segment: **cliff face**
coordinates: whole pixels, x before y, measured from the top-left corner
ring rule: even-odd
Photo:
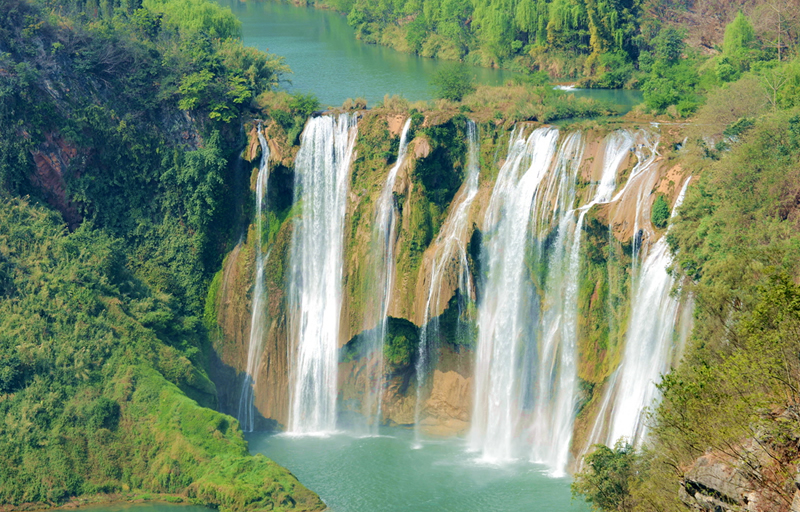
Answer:
[[[255,273],[256,235],[255,224],[250,224],[242,239],[226,257],[219,275],[219,286],[208,300],[213,304],[215,327],[212,331],[213,349],[211,365],[211,377],[219,386],[219,401],[221,410],[234,416],[239,416],[247,362],[252,317],[253,283]],[[255,381],[254,404],[257,411],[254,428],[258,430],[285,429],[288,412],[288,354],[285,309],[285,271],[287,267],[292,228],[291,216],[279,221],[273,212],[268,219],[268,232],[267,242],[270,248],[265,264],[266,294],[266,333],[258,368],[258,377]],[[244,166],[250,169],[250,190],[255,191],[258,169],[256,163],[262,158],[254,126],[249,133],[250,143],[242,156]],[[271,166],[276,167],[268,185],[280,190],[287,179],[280,165],[285,152],[291,153],[291,148],[283,147],[273,138],[270,143]],[[290,213],[278,212],[285,217]],[[244,199],[252,203],[252,197]]]
[[[417,413],[422,430],[433,435],[463,435],[468,431],[472,414],[476,321],[474,301],[482,292],[481,239],[486,229],[485,219],[498,171],[504,162],[510,132],[496,124],[480,126],[480,175],[477,190],[467,212],[466,228],[458,242],[466,249],[468,272],[475,285],[470,297],[461,296],[457,261],[444,264],[437,293],[430,293],[433,268],[444,241],[439,236],[465,195],[466,121],[444,117],[434,126],[430,118],[412,120],[408,156],[399,171],[392,193],[398,213],[397,230],[392,241],[396,267],[390,301],[386,356],[386,383],[382,399],[382,422],[397,425],[413,425]],[[671,204],[675,201],[686,173],[654,151],[646,169],[641,164],[644,142],[637,142],[618,162],[613,202],[588,209],[583,227],[578,300],[578,343],[579,413],[574,427],[573,458],[583,453],[599,414],[610,378],[620,364],[631,302],[632,250],[644,251],[664,234],[650,224],[650,208],[659,193]],[[345,225],[344,288],[340,333],[339,410],[344,414],[361,414],[370,378],[360,348],[364,334],[375,328],[375,301],[370,298],[370,272],[375,250],[373,231],[376,203],[395,158],[404,115],[372,111],[360,117],[352,166]],[[283,216],[269,243],[269,328],[257,382],[255,403],[266,427],[285,428],[288,411],[290,342],[286,339],[285,277],[293,216]],[[236,410],[247,348],[253,273],[252,227],[245,241],[227,257],[217,303],[217,319],[221,334],[215,345],[220,361],[216,379],[222,406],[232,413]],[[577,170],[576,204],[588,204],[603,176],[607,158],[609,130],[597,128],[583,132],[583,152]],[[437,325],[430,358],[433,362],[419,390],[415,367],[418,363],[420,338],[426,320]],[[653,144],[659,135],[656,131],[638,132],[636,127],[627,127],[628,132]],[[291,149],[283,147],[275,150],[291,155]],[[423,402],[416,406],[417,393]]]

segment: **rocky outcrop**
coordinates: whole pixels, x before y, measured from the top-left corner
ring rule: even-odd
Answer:
[[[82,217],[79,213],[76,205],[69,197],[66,190],[66,182],[70,164],[78,154],[77,148],[66,142],[56,133],[47,133],[45,137],[45,142],[32,154],[35,165],[35,172],[29,176],[32,185],[41,191],[45,199],[50,205],[61,213],[72,230],[82,221]]]
[[[438,436],[457,435],[464,435],[468,432],[471,409],[472,397],[472,378],[463,376],[454,370],[443,372],[437,369],[434,370],[432,390],[422,409],[421,424],[426,434]]]
[[[212,332],[213,350],[211,365],[211,377],[219,391],[219,406],[222,411],[237,417],[247,362],[252,314],[253,278],[255,274],[255,226],[251,225],[246,237],[233,250],[224,261],[219,288],[215,299],[215,312],[216,330]],[[258,369],[254,402],[257,413],[254,427],[259,430],[280,429],[286,427],[288,415],[288,356],[284,296],[284,269],[287,262],[289,244],[291,239],[292,223],[285,221],[272,240],[272,248],[265,264],[267,322],[266,337]],[[260,157],[257,150],[249,149],[246,153],[254,162]]]
[[[683,480],[680,491],[680,496],[683,502],[697,510],[716,510],[730,512],[738,512],[744,510],[757,510],[745,507],[748,501],[747,496],[753,490],[753,486],[735,466],[729,458],[712,454],[698,458]]]
[[[698,458],[684,474],[679,491],[679,497],[690,509],[698,511],[733,512],[800,512],[800,474],[786,482],[782,475],[786,473],[779,460],[775,457],[776,453],[751,438],[738,447],[731,447],[732,454],[727,454],[716,451],[710,452]]]

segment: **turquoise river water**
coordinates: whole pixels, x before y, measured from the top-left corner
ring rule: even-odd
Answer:
[[[380,436],[362,437],[345,433],[322,437],[297,437],[256,433],[247,435],[251,452],[260,452],[289,469],[304,484],[319,494],[333,512],[588,512],[588,506],[581,501],[570,499],[570,478],[550,478],[543,467],[525,462],[500,466],[483,463],[467,450],[465,441],[456,438],[424,442],[420,449],[413,449],[413,431],[399,428],[384,428]]]
[[[221,5],[229,7],[242,22],[244,44],[284,57],[293,72],[289,77],[291,84],[286,84],[286,90],[315,94],[323,105],[339,106],[348,98],[365,98],[372,107],[386,95],[400,95],[411,101],[433,99],[434,90],[430,85],[430,80],[439,69],[451,63],[398,52],[386,47],[365,44],[357,40],[345,17],[330,11],[297,6],[272,0],[218,0]],[[578,96],[610,102],[623,114],[642,100],[640,91],[580,89],[567,91]],[[478,84],[501,85],[514,76],[513,72],[470,66],[470,71]]]
[[[283,434],[256,433],[246,434],[252,453],[260,452],[287,468],[305,485],[319,494],[331,512],[589,512],[588,504],[570,498],[570,478],[552,478],[547,475],[544,467],[525,462],[500,466],[484,463],[476,459],[476,454],[467,451],[465,441],[457,438],[424,441],[421,448],[415,450],[412,430],[398,428],[383,428],[379,436],[363,437],[345,432],[323,437],[296,437]],[[157,503],[134,504],[119,503],[81,508],[79,512],[211,512],[203,507]]]
[[[293,72],[288,90],[315,94],[323,105],[339,106],[348,98],[364,97],[372,106],[386,95],[401,95],[411,101],[432,99],[433,90],[429,84],[431,78],[442,65],[441,61],[398,52],[386,47],[365,44],[357,40],[345,17],[330,11],[297,6],[269,0],[265,1],[218,0],[221,5],[229,7],[242,22],[243,40],[245,44],[283,57]],[[477,82],[498,86],[513,75],[508,72],[477,67],[469,67]]]

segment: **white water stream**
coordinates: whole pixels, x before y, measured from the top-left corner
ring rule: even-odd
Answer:
[[[671,294],[674,281],[668,271],[673,259],[664,235],[653,245],[642,264],[635,288],[623,359],[609,386],[605,407],[611,419],[605,420],[605,410],[598,416],[599,428],[594,441],[611,446],[621,437],[633,444],[640,444],[646,431],[645,410],[654,403],[658,396],[657,383],[662,375],[667,372],[676,352],[684,343],[683,337],[688,334],[688,329],[679,330],[679,301]],[[684,184],[673,207],[672,218],[682,203],[691,177]],[[602,428],[603,421],[608,421],[607,428]],[[606,429],[605,437],[598,433]]]
[[[560,132],[552,128],[539,128],[525,138],[523,127],[517,127],[511,135],[507,159],[500,170],[484,220],[484,259],[488,269],[484,292],[478,310],[478,335],[472,422],[469,440],[471,449],[480,452],[483,459],[493,463],[513,460],[519,455],[517,441],[521,425],[521,373],[527,369],[521,366],[518,355],[526,346],[534,344],[540,302],[526,274],[531,214],[538,189],[551,166]]]
[[[469,213],[478,191],[480,168],[478,130],[474,122],[470,120],[467,123],[467,135],[468,149],[465,181],[460,192],[454,199],[450,213],[444,222],[434,243],[435,249],[428,278],[429,284],[420,336],[415,372],[417,379],[415,409],[415,446],[419,447],[421,436],[420,427],[423,391],[435,363],[434,359],[439,333],[439,325],[437,313],[446,307],[442,302],[447,298],[442,296],[444,281],[447,277],[457,276],[458,284],[457,291],[467,300],[473,300],[473,285],[467,258],[467,242]]]
[[[269,166],[270,150],[262,130],[262,125],[258,124],[257,134],[262,153],[256,186],[256,198],[255,221],[256,226],[255,253],[256,273],[251,308],[251,321],[246,370],[241,391],[237,417],[244,432],[252,432],[254,428],[254,396],[262,350],[265,324],[265,305],[264,270],[265,258],[263,254],[263,216],[264,198],[266,197],[269,174]]]
[[[397,206],[395,202],[394,190],[398,174],[405,162],[409,142],[408,133],[412,120],[408,118],[405,122],[401,132],[397,159],[386,178],[381,193],[376,204],[375,221],[372,238],[375,249],[370,286],[369,300],[374,302],[378,307],[368,309],[365,319],[366,339],[366,348],[368,356],[367,385],[365,392],[363,410],[368,422],[368,428],[372,434],[376,434],[381,420],[381,406],[384,383],[384,346],[388,325],[388,318],[395,273],[395,260],[394,249],[397,236]]]
[[[580,133],[571,133],[558,145],[558,131],[542,127],[525,138],[519,128],[512,134],[507,158],[499,174],[484,221],[484,257],[488,272],[478,312],[479,335],[475,371],[475,396],[470,444],[486,460],[499,463],[521,457],[545,464],[553,476],[563,476],[569,463],[577,396],[578,295],[581,254],[581,240],[585,216],[592,206],[613,202],[619,170],[627,160],[634,146],[634,136],[628,131],[613,132],[606,139],[600,176],[585,205],[576,208],[576,189],[585,143]]]
[[[330,432],[336,428],[336,414],[338,342],[342,297],[343,253],[344,226],[350,165],[357,132],[355,115],[341,114],[335,119],[331,116],[321,116],[310,119],[302,135],[301,146],[295,161],[295,202],[299,203],[300,213],[295,219],[292,242],[289,281],[289,329],[291,345],[289,433],[306,434]]]

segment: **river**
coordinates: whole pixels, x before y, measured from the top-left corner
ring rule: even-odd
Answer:
[[[549,478],[544,467],[524,462],[499,466],[480,462],[474,453],[467,452],[465,440],[454,438],[425,441],[420,449],[413,449],[413,431],[399,428],[382,428],[379,436],[360,437],[345,432],[324,437],[277,435],[258,433],[247,435],[251,451],[262,453],[287,468],[305,485],[319,494],[333,512],[587,512],[587,504],[570,498],[570,478]]]
[[[357,40],[345,17],[334,12],[272,1],[217,0],[221,5],[229,7],[242,22],[243,44],[284,57],[293,72],[284,87],[291,92],[313,93],[325,106],[339,106],[348,98],[365,98],[372,107],[387,94],[402,96],[410,101],[433,99],[435,90],[429,83],[437,71],[453,63],[398,52],[383,46],[365,44]],[[569,89],[569,93],[608,102],[614,105],[620,113],[625,113],[634,105],[641,102],[640,91]],[[516,74],[510,71],[471,66],[467,67],[478,84],[501,85]]]
[[[357,40],[345,17],[330,11],[272,1],[258,1],[218,0],[221,5],[229,7],[242,22],[243,43],[283,57],[293,72],[289,77],[292,83],[287,85],[287,90],[315,94],[323,105],[339,106],[348,98],[364,97],[372,107],[386,95],[401,95],[411,101],[432,99],[434,91],[430,85],[431,78],[446,62],[398,52],[383,46],[365,44]],[[506,71],[470,66],[469,68],[477,83],[499,85],[514,74]]]

